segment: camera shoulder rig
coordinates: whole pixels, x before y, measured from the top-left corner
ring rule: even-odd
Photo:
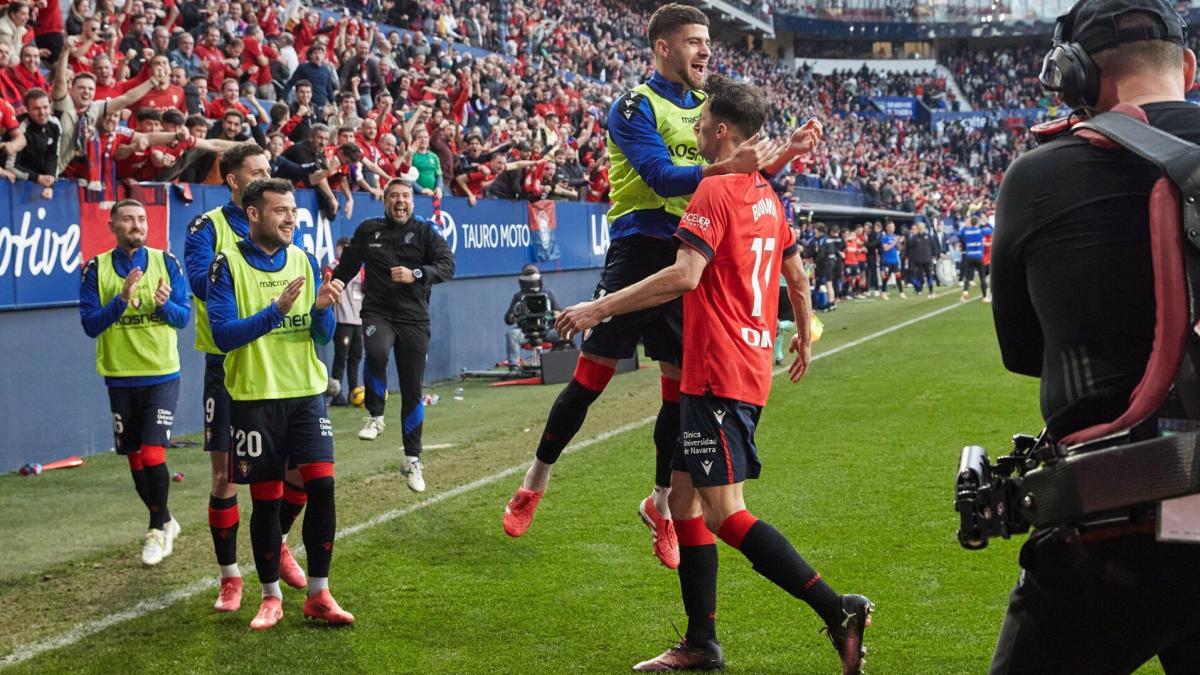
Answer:
[[[965,548],[985,548],[988,538],[1026,532],[1030,526],[1045,527],[1081,522],[1091,516],[1200,492],[1200,431],[1121,444],[1119,437],[1157,413],[1173,391],[1188,411],[1200,410],[1200,226],[1200,147],[1148,125],[1142,109],[1124,104],[1085,121],[1060,120],[1040,135],[1047,140],[1069,133],[1084,138],[1099,148],[1129,151],[1158,167],[1163,174],[1152,188],[1148,208],[1156,313],[1152,350],[1142,377],[1131,395],[1128,408],[1114,420],[1075,431],[1062,438],[1015,436],[1013,453],[991,464],[982,448],[973,445],[963,449],[956,484],[956,509],[960,515],[959,541]]]

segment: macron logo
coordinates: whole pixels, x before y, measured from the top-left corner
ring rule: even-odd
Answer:
[[[722,425],[726,412],[723,410],[717,410],[719,411],[714,411],[714,415],[719,425]]]
[[[754,221],[765,215],[777,216],[777,212],[776,201],[770,196],[761,199],[752,206],[753,217]]]
[[[706,475],[709,475],[713,464],[713,460],[706,460],[701,462],[701,466],[704,470]]]

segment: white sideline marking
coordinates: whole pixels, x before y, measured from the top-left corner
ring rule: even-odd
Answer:
[[[83,622],[58,635],[35,642],[16,646],[12,653],[0,659],[0,668],[16,665],[45,653],[69,646],[118,624],[137,619],[191,598],[203,592],[217,587],[217,580],[210,576],[159,597],[141,602],[129,608],[99,619]],[[526,462],[434,495],[416,503],[380,514],[364,522],[343,528],[335,536],[339,540],[491,484],[527,469]],[[913,318],[815,355],[812,362],[831,356],[957,308],[967,303],[956,303]],[[624,433],[649,425],[657,418],[651,416],[634,421],[571,445],[564,450],[564,454],[576,452]],[[786,366],[773,370],[773,376],[787,371]],[[303,546],[292,549],[297,555],[303,551]]]

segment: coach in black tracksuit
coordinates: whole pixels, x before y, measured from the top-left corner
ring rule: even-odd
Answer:
[[[424,412],[421,403],[421,391],[430,335],[428,308],[432,285],[452,278],[456,267],[453,253],[432,222],[413,216],[413,192],[410,184],[394,178],[384,190],[385,217],[364,220],[357,228],[334,273],[334,278],[347,282],[365,265],[365,280],[362,313],[366,366],[364,375],[366,406],[370,416],[359,435],[360,440],[374,440],[383,430],[389,352],[394,354],[400,387],[404,437],[405,471],[412,489],[423,492],[424,484],[418,459],[421,449],[421,435]]]

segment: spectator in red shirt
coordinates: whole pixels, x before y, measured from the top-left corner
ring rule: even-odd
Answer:
[[[57,59],[64,46],[64,21],[62,12],[61,3],[55,0],[36,0],[37,14],[34,27],[36,46],[47,51],[46,63],[54,63]]]
[[[182,109],[186,107],[186,96],[183,88],[174,82],[174,78],[168,57],[164,55],[155,55],[150,60],[148,65],[134,82],[140,81],[146,77],[152,77],[158,84],[150,89],[150,91],[130,107],[135,114],[143,108],[165,109],[169,108]]]
[[[379,139],[378,126],[374,120],[363,120],[358,127],[356,132],[355,141],[364,151],[364,155],[372,161],[378,163],[379,155],[379,151],[377,145]]]
[[[394,177],[400,175],[408,168],[407,163],[403,161],[403,152],[399,150],[397,139],[394,134],[388,133],[380,135],[378,144],[379,156],[378,164],[385,174],[390,177]]]
[[[14,84],[23,92],[34,88],[49,90],[50,86],[40,69],[40,55],[38,47],[34,45],[26,45],[21,48],[19,63],[11,67],[9,74]]]
[[[22,89],[15,82],[12,76],[12,69],[9,65],[11,61],[10,48],[7,43],[0,43],[0,98],[15,104],[22,99]]]
[[[3,141],[0,145],[0,177],[15,180],[13,169],[18,153],[26,147],[26,139],[16,115],[15,109],[8,101],[0,99],[0,137]]]
[[[120,95],[144,81],[148,77],[148,73],[131,80],[118,81],[115,75],[115,69],[111,59],[107,53],[101,53],[93,60],[92,71],[96,78],[95,100],[103,100],[113,98]]]
[[[134,143],[129,154],[123,153],[117,160],[117,177],[121,180],[131,179],[136,180],[151,180],[158,170],[147,171],[146,167],[150,160],[151,146],[147,143]],[[135,130],[142,134],[147,134],[161,131],[162,112],[156,109],[146,108],[135,113]]]
[[[260,98],[267,101],[275,101],[275,91],[272,80],[271,62],[278,57],[278,53],[273,46],[263,40],[261,36],[261,28],[254,27],[243,37],[244,49],[242,53],[242,67],[244,72],[255,85]]]
[[[208,102],[205,115],[210,119],[222,119],[227,110],[236,110],[246,117],[253,117],[250,112],[239,100],[240,88],[237,80],[233,78],[227,78],[221,83],[220,92],[220,98]]]
[[[590,174],[589,186],[584,200],[591,203],[600,203],[609,201],[609,194],[611,187],[609,180],[609,173],[610,161],[606,154],[599,160],[595,162],[589,170]]]
[[[206,30],[202,41],[194,47],[194,53],[206,62],[207,80],[209,88],[214,90],[218,89],[225,76],[226,57],[222,49],[222,42],[221,31],[218,27],[210,25]]]
[[[373,110],[368,114],[367,119],[373,120],[377,126],[379,135],[394,133],[399,121],[393,110],[393,97],[385,91],[378,94],[375,98],[375,104]]]
[[[74,45],[68,45],[70,56],[69,64],[72,70],[77,73],[91,71],[93,59],[99,54],[107,52],[109,48],[105,41],[112,41],[111,29],[102,32],[100,19],[92,17],[85,20],[83,24],[83,31]]]

